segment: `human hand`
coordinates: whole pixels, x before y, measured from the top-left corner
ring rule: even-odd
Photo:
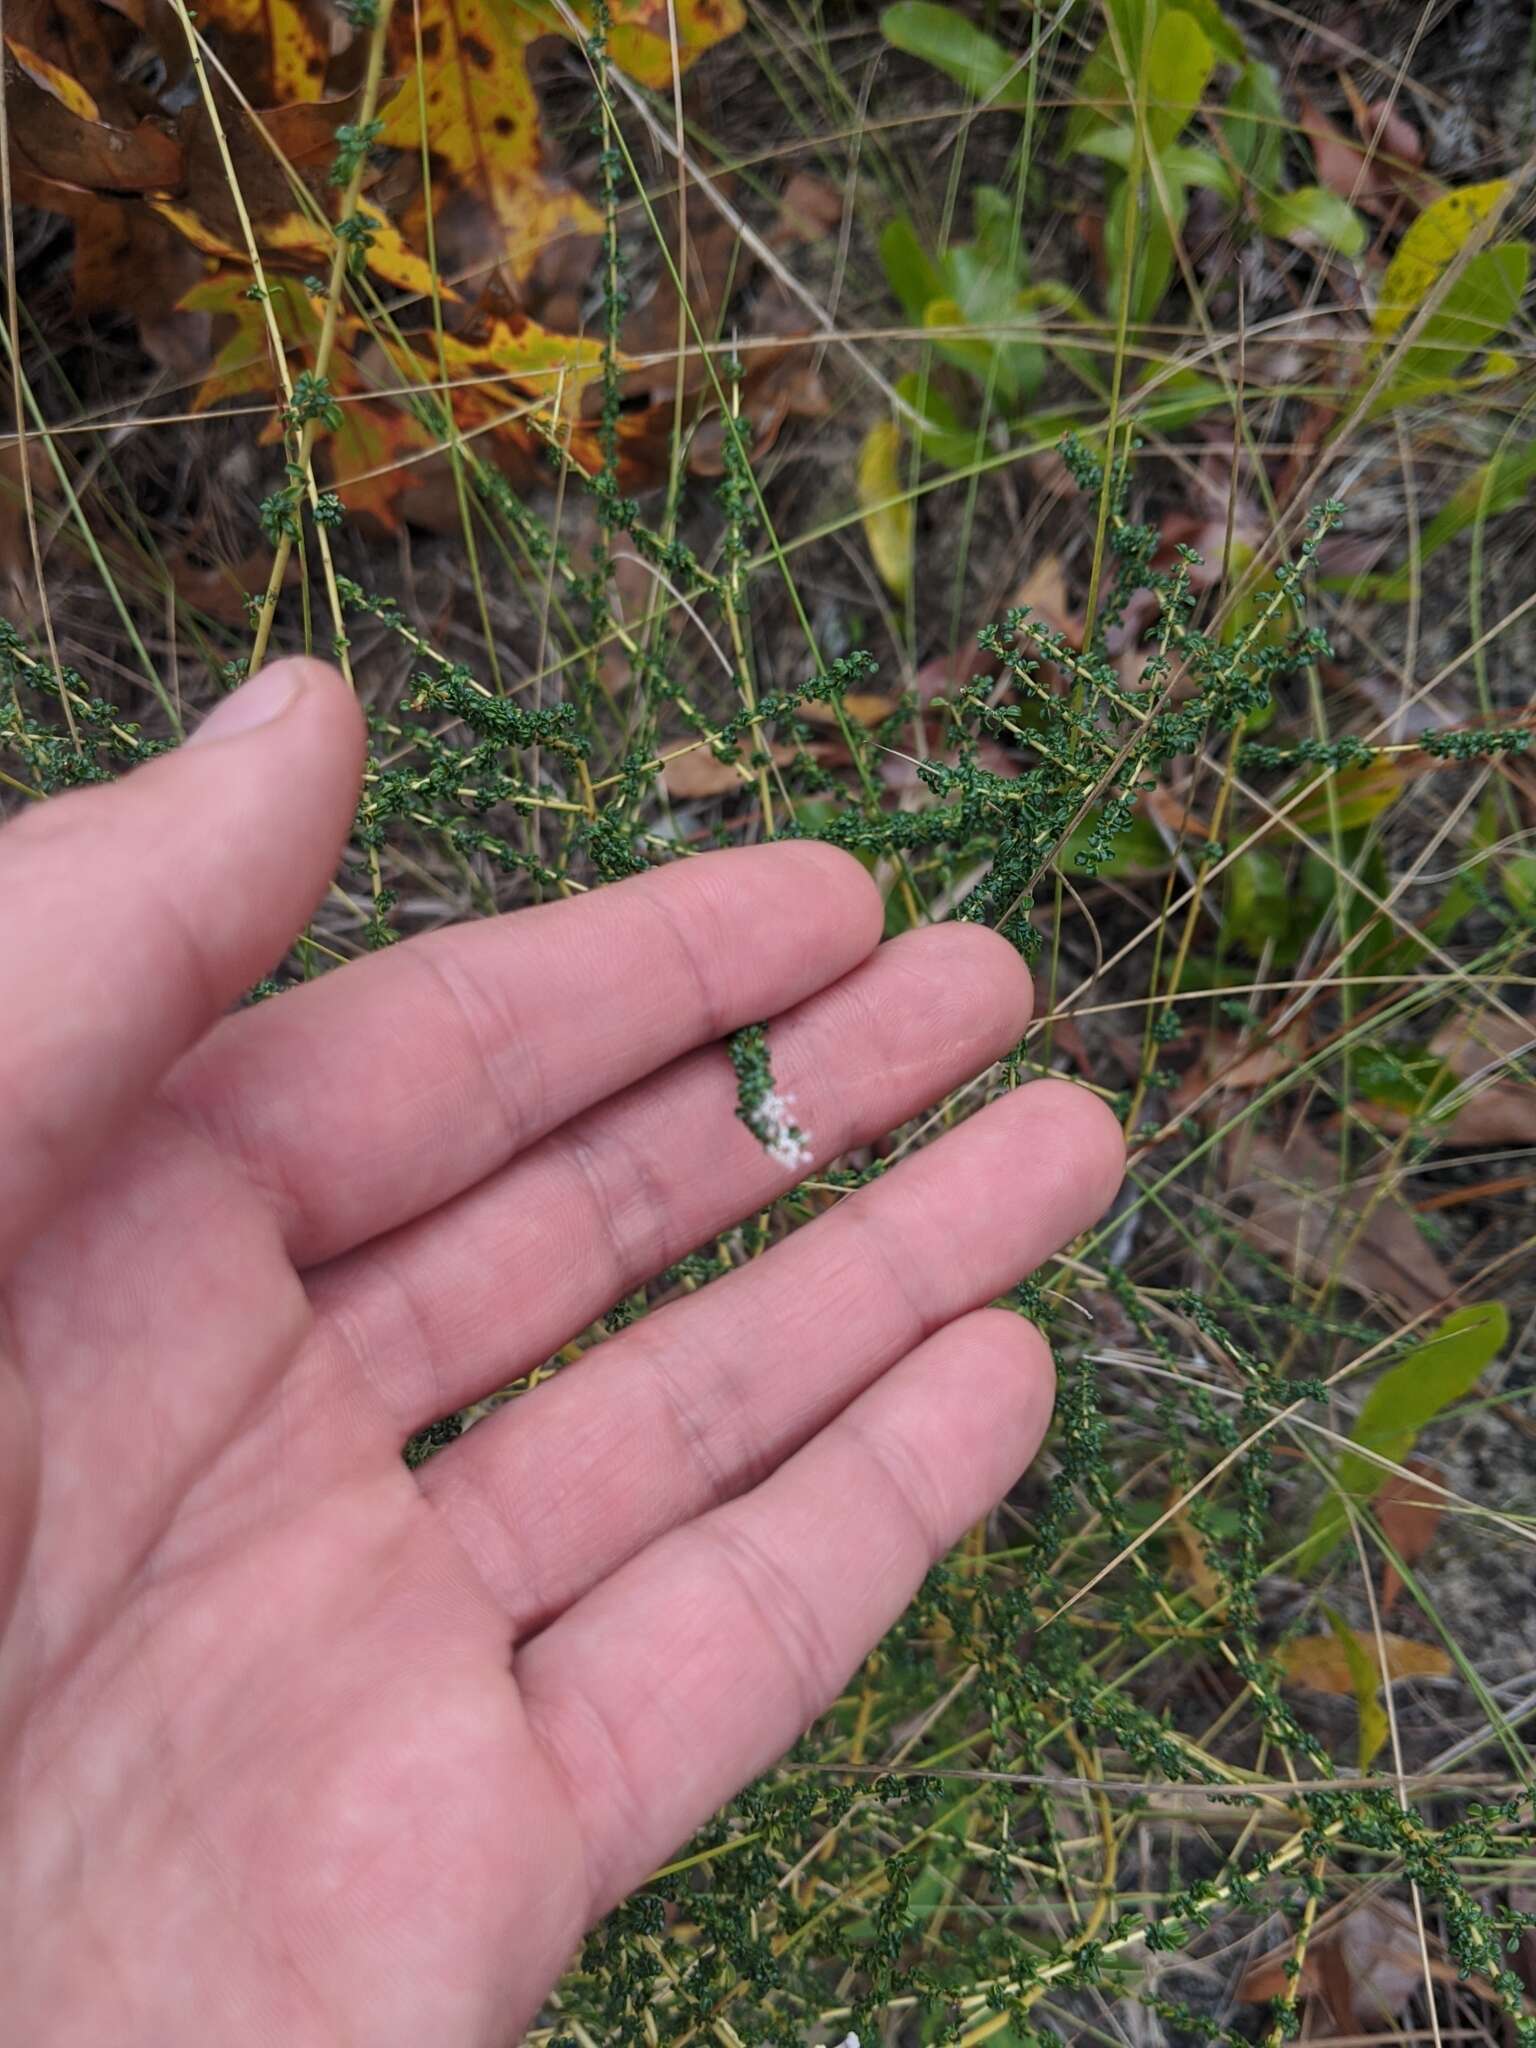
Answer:
[[[1012,1482],[1038,1446],[1052,1398],[1046,1347],[1021,1318],[982,1306],[1101,1213],[1121,1174],[1119,1127],[1091,1095],[1059,1082],[1021,1088],[769,1252],[641,1321],[410,1473],[399,1455],[408,1434],[538,1366],[627,1292],[793,1183],[740,1125],[722,1034],[769,1015],[771,1055],[821,1164],[919,1111],[1016,1041],[1028,1011],[1027,975],[1004,941],[972,927],[929,928],[881,946],[878,895],[854,860],[804,842],[697,858],[573,901],[422,937],[238,1015],[221,1014],[282,952],[325,888],[352,817],[363,743],[356,705],[328,669],[282,662],[221,707],[193,744],[112,786],[40,805],[0,834],[0,1114],[0,1914],[5,2037],[30,2048],[507,2044],[532,2015],[581,1933],[828,1704],[940,1555]]]

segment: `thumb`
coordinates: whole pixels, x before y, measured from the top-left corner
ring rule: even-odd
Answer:
[[[111,786],[67,795],[34,807],[0,832],[0,1129],[0,1273],[175,1061],[238,995],[279,959],[324,892],[353,817],[361,771],[363,723],[350,691],[333,669],[297,658],[269,666],[216,708],[186,747],[156,759]]]

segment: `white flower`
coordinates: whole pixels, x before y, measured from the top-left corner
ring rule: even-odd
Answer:
[[[753,1124],[770,1158],[787,1170],[801,1170],[811,1165],[813,1157],[809,1142],[810,1134],[797,1129],[790,1113],[795,1098],[792,1092],[781,1093],[771,1090],[765,1092],[752,1107]]]

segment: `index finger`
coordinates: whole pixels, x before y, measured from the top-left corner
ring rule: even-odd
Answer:
[[[690,858],[575,899],[420,937],[225,1022],[169,1078],[168,1098],[243,1164],[276,1207],[290,1253],[301,1266],[320,1262],[425,1213],[480,1180],[558,1124],[689,1050],[798,1001],[842,976],[877,946],[883,906],[871,878],[849,855],[813,842],[790,841]]]

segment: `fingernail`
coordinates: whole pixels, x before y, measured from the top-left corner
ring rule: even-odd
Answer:
[[[224,700],[205,718],[188,743],[193,745],[206,741],[221,741],[241,735],[271,722],[283,713],[299,693],[301,686],[300,664],[294,662],[278,662],[263,669]]]

